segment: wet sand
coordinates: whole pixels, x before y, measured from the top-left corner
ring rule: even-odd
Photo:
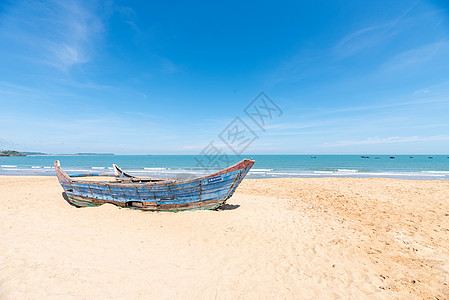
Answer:
[[[318,298],[415,298],[442,299],[449,298],[449,181],[415,181],[384,179],[329,178],[244,180],[235,194],[221,210],[172,213],[159,213],[117,208],[109,204],[92,208],[74,208],[61,197],[63,191],[55,177],[0,176],[0,298],[5,299],[33,299],[48,298],[77,299],[112,298],[116,299],[173,298]]]

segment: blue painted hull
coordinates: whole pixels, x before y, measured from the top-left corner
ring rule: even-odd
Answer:
[[[58,179],[66,194],[69,201],[76,206],[97,206],[106,203],[111,203],[119,206],[156,211],[174,211],[204,209],[214,209],[224,204],[233,194],[254,163],[252,160],[245,159],[235,165],[216,173],[206,176],[194,179],[177,181],[173,180],[154,182],[101,182],[74,180],[65,173],[61,168],[58,161],[55,162],[55,168]]]

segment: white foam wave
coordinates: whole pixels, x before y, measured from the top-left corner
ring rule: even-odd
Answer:
[[[189,170],[179,169],[181,170],[168,170],[164,169],[163,171],[159,170],[127,170],[127,172],[131,174],[134,173],[138,173],[157,174],[197,174],[202,173],[201,171]],[[213,173],[213,171],[209,172],[212,173]]]
[[[0,165],[0,167],[5,168],[16,168],[19,166],[13,165]]]
[[[350,172],[352,171],[347,172],[327,171],[313,171],[295,172],[271,172],[267,175],[284,176],[330,176],[337,177],[346,176],[369,177],[384,177],[388,176],[395,177],[423,177],[421,178],[430,177],[444,177],[444,174],[424,174],[417,172],[358,172],[360,171],[354,172]],[[252,175],[257,175],[256,173]]]
[[[297,176],[315,176],[320,174],[318,174],[304,172],[271,172],[270,175],[280,175]]]
[[[449,175],[449,171],[420,171],[423,173],[436,174]]]
[[[252,172],[269,172],[275,170],[273,169],[251,169]]]

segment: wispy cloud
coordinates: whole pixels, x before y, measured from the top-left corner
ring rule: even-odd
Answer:
[[[414,94],[416,95],[421,94],[425,94],[433,91],[434,89],[449,85],[449,81],[447,81],[445,82],[436,84],[429,86],[426,87],[415,91]]]
[[[99,84],[90,80],[89,78],[84,78],[83,82],[77,81],[69,77],[69,78],[64,77],[64,78],[60,77],[62,78],[52,78],[50,79],[59,84],[69,87],[84,89],[99,90],[117,90],[118,88],[117,86],[105,85]]]
[[[324,126],[329,124],[329,122],[307,122],[309,123],[303,122],[284,122],[282,123],[275,124],[271,125],[268,125],[264,127],[266,130],[296,130],[313,128],[320,127]]]
[[[180,67],[170,60],[166,58],[161,57],[161,68],[162,72],[169,74],[173,74],[178,72],[180,71]]]
[[[0,81],[0,91],[5,94],[24,94],[24,93],[37,95],[41,93],[42,92],[37,89],[35,89],[22,85],[15,84],[7,82]]]
[[[298,53],[290,58],[280,62],[277,68],[270,72],[266,83],[270,88],[282,82],[296,83],[308,79],[321,76],[325,73],[329,74],[336,73],[340,74],[342,71],[339,65],[334,63],[346,58],[357,54],[367,49],[373,48],[384,43],[407,27],[402,24],[414,17],[409,16],[410,12],[418,5],[419,1],[416,1],[396,17],[368,22],[359,25],[352,31],[344,35],[336,41],[331,41],[329,47],[317,50],[304,48]],[[332,56],[332,63],[323,64],[321,63]]]
[[[119,6],[115,9],[119,14],[121,19],[124,23],[128,25],[134,30],[138,33],[140,31],[137,25],[137,14],[135,10],[129,7],[123,6]]]
[[[98,37],[98,34],[103,31],[103,26],[100,18],[78,2],[62,1],[56,3],[55,8],[52,13],[51,17],[54,23],[60,26],[55,39],[49,39],[47,45],[49,52],[53,54],[57,61],[52,61],[65,70],[75,64],[88,62],[91,58],[93,50],[92,45]]]
[[[427,98],[409,101],[403,101],[393,102],[398,100],[393,99],[389,102],[373,105],[351,106],[332,109],[326,110],[316,113],[309,113],[309,116],[323,116],[335,114],[347,113],[361,111],[370,112],[381,111],[385,111],[385,109],[407,107],[418,106],[426,104],[447,103],[448,99],[446,97],[442,98]]]
[[[339,48],[344,46],[356,39],[359,38],[364,35],[372,33],[378,30],[386,28],[390,28],[397,24],[397,21],[392,21],[386,23],[373,26],[369,26],[355,31],[349,34],[344,37],[336,44],[335,48]]]
[[[414,142],[440,141],[444,141],[449,140],[449,135],[439,135],[435,136],[429,136],[425,137],[419,136],[414,136],[402,137],[398,136],[381,138],[377,137],[370,137],[365,139],[359,140],[349,140],[341,141],[334,143],[324,143],[322,147],[341,147],[359,145],[385,144],[397,143]]]
[[[442,52],[446,53],[449,47],[449,42],[443,40],[437,42],[431,43],[427,45],[421,46],[415,48],[401,53],[395,56],[386,62],[381,68],[382,70],[387,71],[392,71],[408,67],[413,65],[426,63],[432,59],[438,52]]]
[[[38,2],[19,1],[7,6],[2,17],[2,28],[0,34],[6,41],[15,43],[17,47],[21,44],[24,50],[24,57],[36,63],[47,64],[64,71],[68,70],[74,65],[88,62],[92,59],[95,47],[100,39],[100,35],[103,31],[102,19],[94,12],[91,5],[80,1],[56,1]]]
[[[334,47],[334,51],[338,52],[340,56],[347,56],[352,55],[366,48],[371,47],[375,45],[384,41],[386,36],[393,35],[392,31],[410,12],[418,3],[420,1],[415,1],[401,14],[395,18],[378,23],[373,25],[365,26],[345,35],[345,36],[338,41]]]

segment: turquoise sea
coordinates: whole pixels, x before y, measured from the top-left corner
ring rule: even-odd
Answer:
[[[420,179],[449,180],[449,155],[370,155],[365,158],[357,155],[255,155],[251,156],[256,162],[248,176],[250,178],[299,177],[380,177],[410,179]],[[62,167],[70,174],[87,173],[112,174],[112,163],[116,164],[129,173],[139,176],[164,177],[187,177],[203,175],[232,164],[244,158],[252,158],[248,156],[236,156],[222,157],[183,155],[61,155],[53,156],[0,157],[0,175],[41,175],[54,176],[53,164],[55,160],[60,160]]]

